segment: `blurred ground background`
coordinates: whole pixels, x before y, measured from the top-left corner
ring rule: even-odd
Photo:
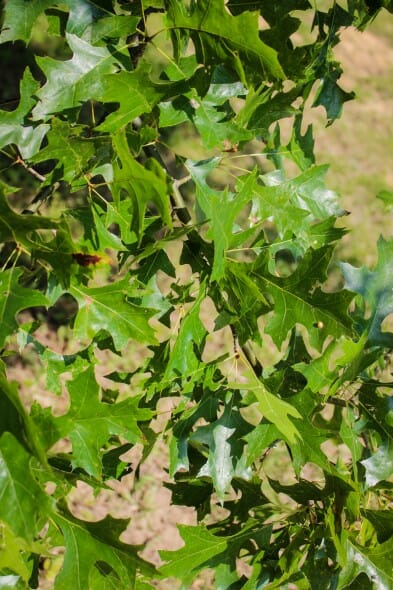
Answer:
[[[342,34],[342,42],[336,50],[337,57],[343,64],[342,86],[349,91],[354,90],[358,98],[345,104],[341,119],[326,129],[322,110],[315,109],[312,117],[315,123],[316,154],[319,163],[330,163],[327,184],[341,194],[343,207],[351,213],[342,221],[351,231],[344,239],[338,254],[340,258],[352,263],[372,265],[376,260],[376,243],[380,233],[387,237],[392,235],[392,215],[375,195],[382,190],[393,190],[393,16],[382,12],[367,32],[347,31]],[[130,524],[123,536],[125,542],[146,544],[143,557],[159,563],[157,549],[175,549],[182,544],[176,528],[177,523],[195,524],[195,516],[191,509],[170,506],[170,492],[161,485],[169,479],[164,467],[166,463],[166,450],[164,444],[159,444],[141,469],[138,480],[132,473],[111,486],[113,490],[104,491],[94,498],[91,487],[81,482],[69,499],[70,508],[76,516],[89,520],[101,519],[109,513],[116,517],[131,518]],[[61,412],[67,402],[45,391],[44,379],[36,365],[27,358],[9,366],[9,376],[20,384],[26,404],[37,400],[45,406],[50,405]],[[53,587],[53,580],[61,564],[61,554],[58,559],[45,562],[40,588],[47,590]],[[276,452],[266,464],[271,476],[283,472],[283,456]],[[196,589],[212,587],[209,571],[192,586]],[[59,347],[60,334],[47,335],[47,343],[55,348]],[[157,587],[163,590],[175,588],[172,581],[158,583]],[[137,462],[139,449],[134,449],[129,461]]]

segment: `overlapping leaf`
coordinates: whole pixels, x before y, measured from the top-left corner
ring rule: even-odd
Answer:
[[[225,254],[231,241],[236,218],[250,200],[250,196],[256,183],[256,173],[248,175],[245,181],[241,182],[239,191],[234,194],[227,191],[218,192],[214,190],[207,184],[206,177],[214,168],[218,164],[218,160],[216,159],[209,162],[205,162],[194,164],[188,161],[188,166],[192,176],[196,183],[197,187],[197,195],[198,203],[208,219],[210,227],[207,233],[207,237],[211,238],[214,243],[214,262],[211,276],[211,280],[219,280],[223,277],[225,270]]]
[[[87,138],[83,136],[83,128],[80,126],[72,126],[53,116],[50,130],[47,134],[47,145],[30,160],[34,163],[44,162],[48,160],[56,160],[59,173],[64,180],[71,183],[91,167],[91,160],[95,153],[96,149],[94,143]],[[82,185],[86,183],[86,181],[82,181]]]
[[[393,538],[373,548],[367,548],[361,547],[355,543],[348,540],[345,547],[346,555],[346,563],[339,575],[339,579],[337,588],[340,590],[345,588],[351,583],[355,583],[359,575],[363,572],[374,585],[379,589],[384,590],[388,590],[392,587],[393,581],[393,574],[391,565],[391,554],[393,547]]]
[[[169,189],[164,171],[159,166],[156,162],[151,161],[149,165],[143,166],[131,156],[125,133],[119,132],[113,138],[114,149],[118,158],[114,165],[114,177],[113,192],[117,207],[121,201],[122,192],[125,191],[128,197],[127,202],[131,214],[130,225],[139,239],[142,233],[146,209],[149,202],[153,202],[160,213],[164,222],[170,226],[172,225],[170,214]]]
[[[29,69],[27,67],[20,84],[20,100],[17,108],[10,112],[4,111],[0,111],[0,148],[14,143],[18,148],[22,157],[28,159],[32,157],[37,152],[46,133],[49,129],[49,125],[43,124],[34,126],[29,124],[24,124],[24,120],[27,115],[36,102],[33,96],[39,87],[39,83],[34,79]]]
[[[189,437],[190,444],[202,445],[208,449],[208,461],[199,469],[198,477],[210,477],[220,501],[223,501],[226,493],[229,489],[231,482],[234,477],[242,478],[247,480],[251,478],[252,472],[246,465],[243,449],[244,444],[241,438],[252,428],[242,418],[238,409],[229,403],[226,407],[222,416],[216,421],[196,429]]]
[[[160,551],[161,558],[168,563],[160,567],[161,573],[166,576],[173,576],[184,581],[186,583],[191,581],[203,566],[207,567],[213,559],[219,556],[224,557],[227,551],[230,540],[226,537],[215,536],[203,527],[195,527],[184,525],[179,525],[179,531],[185,543],[184,547],[174,553],[169,551]]]
[[[99,47],[91,45],[74,34],[66,33],[67,41],[73,53],[72,59],[60,62],[48,57],[37,58],[38,64],[46,76],[46,84],[36,93],[39,101],[33,110],[33,120],[47,120],[50,116],[63,110],[79,107],[82,103],[101,94],[103,87],[103,77],[107,74],[115,72],[117,61],[106,47]]]
[[[214,3],[204,0],[193,5],[189,14],[186,6],[172,0],[168,4],[168,23],[172,28],[186,31],[192,38],[196,46],[197,57],[202,64],[207,61],[218,62],[227,61],[237,72],[241,80],[245,77],[251,80],[255,80],[255,71],[261,72],[265,79],[275,78],[280,80],[284,75],[277,56],[277,52],[261,41],[258,32],[258,27],[256,15],[248,12],[235,17],[230,15],[225,9],[224,2],[220,0]],[[246,37],[244,31],[248,31]]]
[[[121,588],[135,587],[137,571],[152,575],[155,568],[143,560],[136,554],[136,549],[121,542],[119,538],[128,521],[114,519],[108,516],[103,520],[93,523],[89,523],[75,518],[67,512],[55,515],[55,520],[64,535],[65,545],[65,557],[63,566],[55,581],[55,590],[63,590],[72,586],[81,590],[90,587],[90,578],[93,568],[101,584],[105,578],[108,569],[113,572],[117,584]]]
[[[31,543],[45,523],[49,512],[50,503],[48,498],[32,475],[31,466],[31,456],[10,433],[4,432],[0,439],[0,519],[8,525],[15,535]]]
[[[342,263],[341,266],[346,282],[346,287],[356,293],[361,295],[370,308],[370,317],[365,326],[370,341],[376,344],[388,346],[392,345],[393,340],[392,333],[381,331],[382,323],[387,316],[393,312],[393,284],[392,280],[393,272],[393,240],[386,240],[381,237],[378,242],[378,262],[373,272],[364,267],[360,268],[356,268],[347,263]]]
[[[33,28],[38,18],[49,8],[59,4],[54,0],[38,0],[32,3],[27,3],[22,0],[10,0],[5,7],[5,15],[2,31],[0,35],[0,43],[18,40],[29,42],[31,38]],[[81,37],[86,34],[86,29],[90,32],[90,28],[94,28],[96,21],[99,17],[107,14],[108,6],[105,12],[99,8],[98,3],[93,4],[87,0],[65,0],[61,3],[68,8],[69,12],[67,20],[67,31]],[[106,19],[110,20],[111,16]]]
[[[331,257],[332,252],[330,246],[313,251],[309,251],[299,264],[297,268],[289,277],[281,278],[271,275],[268,270],[268,262],[265,255],[261,255],[251,271],[255,279],[262,289],[273,297],[275,306],[275,313],[266,328],[266,332],[270,334],[277,346],[281,346],[291,329],[298,323],[303,325],[307,328],[312,346],[320,349],[328,334],[335,336],[345,334],[351,334],[352,328],[352,323],[348,313],[348,306],[353,297],[349,291],[341,291],[334,293],[328,293],[314,285],[324,282],[326,277],[326,269]]]
[[[67,387],[70,394],[71,404],[67,414],[56,419],[54,424],[58,434],[58,438],[68,436],[72,442],[73,458],[72,463],[74,467],[82,467],[88,474],[100,479],[102,470],[101,457],[101,449],[112,435],[119,435],[133,444],[142,438],[142,434],[138,426],[138,421],[148,421],[152,415],[148,409],[138,409],[139,398],[133,397],[118,403],[110,404],[99,401],[99,387],[95,379],[94,366],[90,367],[76,376],[73,380],[69,382]]]
[[[231,383],[231,387],[250,391],[257,402],[259,410],[266,419],[274,425],[287,441],[294,444],[298,444],[302,436],[294,422],[293,418],[301,418],[301,415],[295,407],[269,391],[263,381],[257,377],[253,368],[243,354],[239,354],[244,366],[244,377],[241,383],[236,384],[235,382]]]
[[[28,248],[34,248],[33,231],[43,229],[58,229],[58,222],[48,217],[31,214],[22,215],[18,214],[11,208],[7,199],[1,187],[0,188],[0,240],[3,242],[13,241],[24,245]]]
[[[199,316],[200,312],[200,307],[205,295],[203,286],[202,286],[197,298],[181,322],[175,342],[171,351],[164,375],[164,381],[168,381],[173,378],[181,376],[186,379],[193,378],[201,364],[201,356],[202,348],[207,332]]]
[[[305,236],[312,221],[319,221],[339,216],[343,213],[338,201],[338,195],[325,186],[324,177],[327,171],[327,166],[314,166],[292,179],[286,179],[280,171],[276,171],[263,176],[264,185],[255,185],[254,190],[254,204],[252,214],[258,218],[265,219],[272,217],[281,236],[288,232],[292,234]]]
[[[133,72],[122,71],[114,75],[105,76],[102,81],[102,87],[95,97],[103,102],[120,103],[119,109],[107,116],[104,122],[97,126],[97,131],[108,132],[114,132],[124,127],[133,120],[145,113],[150,113],[163,94],[157,85],[154,85],[150,79],[148,70],[140,68]]]
[[[366,472],[365,483],[367,488],[375,485],[381,481],[388,480],[393,470],[393,439],[389,437],[383,442],[378,450],[370,458],[366,459],[361,462]]]
[[[74,328],[74,336],[82,340],[93,339],[100,330],[104,330],[112,336],[116,349],[123,349],[130,340],[153,345],[156,341],[153,330],[148,321],[156,313],[131,301],[128,299],[140,295],[135,288],[130,285],[129,279],[125,278],[116,282],[100,287],[86,287],[82,285],[74,285],[70,287],[69,291],[75,298],[78,303],[78,312],[75,319]]]
[[[33,289],[24,287],[20,284],[20,280],[22,273],[21,269],[11,268],[0,273],[0,287],[1,291],[0,300],[0,346],[3,346],[5,341],[8,336],[15,332],[18,325],[16,318],[17,313],[28,308],[38,306],[46,306],[48,302],[46,297],[40,292]]]
[[[32,28],[38,16],[50,6],[54,4],[53,0],[37,0],[37,2],[27,3],[23,0],[12,0],[5,6],[5,16],[0,37],[0,43],[4,43],[10,41],[20,40],[29,42]]]

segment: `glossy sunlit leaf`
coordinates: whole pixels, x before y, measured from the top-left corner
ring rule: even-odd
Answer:
[[[58,438],[68,436],[72,444],[73,457],[72,461],[73,467],[82,467],[88,474],[100,479],[102,470],[101,459],[101,450],[111,435],[118,435],[132,443],[136,442],[142,438],[142,434],[138,426],[138,421],[145,421],[150,419],[152,414],[148,409],[138,409],[139,397],[128,398],[118,403],[108,404],[99,400],[99,389],[94,372],[94,366],[90,367],[75,377],[67,386],[70,395],[71,403],[70,408],[66,415],[55,419],[55,427],[58,432]]]
[[[141,559],[137,554],[135,548],[120,541],[119,536],[127,525],[127,521],[114,519],[108,516],[103,520],[92,523],[77,519],[67,512],[55,515],[55,520],[64,535],[65,547],[65,556],[62,568],[55,582],[54,590],[64,590],[71,587],[80,589],[89,588],[89,578],[93,569],[97,570],[105,580],[106,571],[109,567],[113,572],[119,588],[126,588],[135,587],[135,579],[138,571],[154,574],[154,567]]]
[[[203,565],[207,566],[212,559],[222,555],[223,559],[227,550],[230,539],[212,535],[205,527],[196,527],[184,525],[178,525],[179,531],[185,543],[184,547],[174,552],[160,550],[160,555],[163,560],[168,562],[160,568],[161,573],[166,576],[173,576],[186,582],[190,582]]]
[[[393,439],[389,437],[386,441],[383,442],[378,450],[369,458],[362,461],[361,462],[366,472],[365,481],[366,487],[371,487],[384,480],[388,480],[393,471]]]
[[[365,343],[365,338],[363,337],[356,342],[348,338],[342,337],[342,338],[329,344],[320,356],[305,364],[305,362],[294,364],[293,368],[301,373],[307,380],[308,386],[314,393],[325,391],[327,396],[334,394],[345,381],[355,378],[361,368]],[[345,371],[340,371],[343,367]]]
[[[247,176],[245,181],[242,179],[238,192],[232,193],[225,191],[220,192],[212,190],[206,181],[206,174],[210,172],[218,162],[217,160],[210,163],[199,163],[195,165],[189,163],[189,169],[193,178],[197,185],[197,193],[198,203],[208,219],[210,227],[206,235],[213,240],[214,246],[214,262],[211,276],[211,280],[219,280],[223,277],[225,270],[225,254],[230,244],[234,228],[236,218],[250,200],[250,196],[256,181],[256,172]]]
[[[80,106],[85,101],[95,98],[102,92],[103,76],[115,71],[116,60],[106,47],[93,46],[73,34],[66,33],[67,41],[73,53],[72,59],[60,62],[48,57],[37,58],[38,64],[46,76],[46,84],[36,93],[39,101],[33,111],[33,120],[47,120],[49,116],[67,109]]]
[[[2,30],[0,36],[0,44],[9,41],[21,40],[27,42],[30,40],[31,32],[33,26],[37,18],[45,9],[54,4],[53,0],[39,0],[27,3],[23,0],[10,0],[5,7],[5,16]]]
[[[8,525],[15,535],[32,542],[46,522],[50,506],[49,500],[33,476],[31,468],[32,458],[9,432],[4,432],[0,439],[0,519]]]
[[[16,573],[26,582],[30,579],[30,569],[24,558],[23,552],[26,556],[27,543],[13,533],[10,527],[6,526],[3,521],[1,528],[0,538],[2,549],[0,556],[0,571],[8,569]],[[0,581],[0,588],[2,587]]]
[[[138,16],[118,15],[114,15],[112,16],[107,16],[92,23],[91,28],[90,39],[93,44],[103,39],[117,39],[124,36],[125,37],[134,34],[140,20]]]
[[[381,324],[386,317],[393,312],[393,240],[385,240],[382,236],[378,242],[378,262],[373,272],[364,267],[356,268],[347,263],[342,263],[341,266],[346,282],[346,287],[356,293],[361,295],[370,308],[371,314],[365,326],[370,341],[376,344],[384,345],[390,347],[393,341],[392,334],[381,330]]]
[[[24,119],[36,102],[33,96],[39,88],[39,84],[33,77],[29,69],[27,67],[20,84],[20,100],[16,109],[12,111],[0,111],[0,148],[14,143],[18,148],[22,157],[28,159],[32,157],[37,152],[46,133],[49,129],[49,125],[45,124],[34,126],[24,124]]]
[[[352,323],[348,313],[348,306],[353,297],[351,293],[345,290],[334,293],[328,293],[315,286],[314,280],[323,283],[326,277],[326,269],[332,254],[331,248],[327,247],[315,251],[309,251],[299,264],[296,270],[288,277],[278,277],[271,274],[268,270],[266,256],[261,256],[251,271],[260,286],[273,297],[275,305],[275,314],[268,323],[266,330],[279,348],[291,329],[298,323],[304,325],[308,331],[311,344],[320,350],[323,343],[328,335],[352,334]]]
[[[276,78],[281,79],[284,75],[278,59],[277,52],[261,41],[258,32],[257,14],[248,12],[235,17],[225,11],[224,2],[220,0],[213,4],[205,0],[193,5],[189,13],[185,4],[184,6],[173,0],[168,3],[168,24],[175,30],[180,29],[188,32],[196,45],[197,58],[203,63],[206,59],[217,62],[227,61],[237,72],[240,78],[255,79],[255,71],[261,72],[265,79]],[[246,37],[244,31],[248,31]]]
[[[229,99],[246,94],[247,92],[245,88],[241,83],[231,80],[230,76],[225,72],[224,68],[217,68],[211,84],[207,93],[201,101],[196,95],[192,101],[193,109],[191,113],[191,104],[185,106],[185,108],[201,136],[201,140],[207,149],[217,148],[224,150],[237,149],[239,143],[251,139],[253,133],[237,123],[234,116],[235,114],[230,106]]]
[[[82,285],[74,285],[70,287],[69,291],[75,298],[78,303],[78,312],[75,319],[74,328],[75,337],[83,340],[87,338],[91,340],[100,330],[104,330],[110,334],[117,349],[123,349],[127,343],[133,340],[143,343],[152,344],[156,342],[154,332],[148,321],[156,313],[129,300],[141,294],[130,284],[129,279],[125,278],[102,287],[86,287]]]
[[[252,474],[251,470],[245,466],[245,461],[243,455],[243,447],[242,436],[250,430],[250,426],[243,420],[238,409],[231,404],[227,404],[223,414],[217,421],[211,423],[207,426],[202,426],[196,429],[189,437],[190,444],[198,444],[208,448],[208,459],[198,472],[198,477],[207,477],[211,478],[219,500],[223,501],[226,493],[229,489],[231,482],[234,477],[242,478],[247,480],[251,478]]]
[[[239,384],[231,383],[230,386],[234,388],[244,389],[252,392],[258,405],[259,410],[265,418],[271,422],[284,437],[288,441],[295,444],[302,438],[292,418],[301,418],[301,415],[295,407],[270,392],[265,385],[262,380],[257,377],[254,370],[244,355],[240,352],[240,357],[243,365],[242,369],[244,373],[244,377]]]
[[[313,166],[292,179],[286,179],[281,172],[276,171],[263,176],[264,185],[255,185],[254,190],[254,204],[253,215],[264,220],[272,215],[281,234],[290,229],[296,236],[303,227],[306,221],[327,219],[333,216],[338,217],[344,212],[339,205],[337,194],[326,187],[324,180],[327,170],[327,166]],[[295,227],[300,222],[302,227]]]
[[[164,223],[170,226],[172,225],[169,206],[169,189],[165,173],[155,161],[151,161],[149,165],[142,166],[138,161],[131,156],[125,133],[118,132],[113,138],[113,143],[118,159],[114,166],[114,174],[113,195],[118,204],[121,200],[121,195],[124,190],[128,197],[127,202],[131,215],[130,225],[139,238],[143,229],[144,219],[148,203],[152,202],[156,205]]]
[[[163,94],[158,89],[151,81],[149,76],[149,72],[141,68],[133,72],[127,72],[123,71],[113,75],[105,76],[102,81],[102,88],[96,97],[103,102],[120,103],[119,108],[114,112],[108,115],[103,123],[97,126],[97,130],[105,132],[115,132],[125,126],[137,117],[145,113],[150,113]]]
[[[342,590],[347,587],[351,583],[355,583],[356,578],[363,572],[378,590],[390,590],[393,583],[393,574],[391,558],[393,547],[393,537],[387,541],[372,548],[361,547],[355,543],[348,540],[345,547],[346,555],[346,563],[339,575],[339,579],[337,589]]]
[[[203,285],[198,296],[192,306],[185,314],[180,324],[179,330],[167,363],[164,375],[164,380],[169,380],[175,377],[182,377],[186,379],[194,376],[198,369],[201,363],[201,349],[205,339],[207,332],[200,318],[200,307],[205,295]]]

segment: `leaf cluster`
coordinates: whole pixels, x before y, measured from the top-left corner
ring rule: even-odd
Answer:
[[[168,577],[189,587],[202,571],[212,569],[216,588],[277,589],[292,584],[298,589],[391,588],[393,433],[391,382],[386,376],[393,339],[384,322],[393,311],[392,278],[393,239],[379,239],[379,260],[374,270],[341,264],[340,279],[333,250],[346,231],[336,224],[343,212],[337,195],[324,184],[327,166],[315,164],[313,130],[304,123],[307,109],[322,105],[329,125],[341,116],[344,103],[354,97],[340,86],[341,67],[333,55],[343,27],[364,29],[382,7],[393,13],[392,1],[349,0],[323,9],[304,0],[265,1],[91,0],[8,0],[3,10],[0,55],[14,48],[20,74],[17,86],[9,88],[0,105],[0,363],[0,521],[1,525],[0,588],[39,588],[42,563],[55,561],[59,548],[64,555],[54,583],[54,589],[152,588]],[[141,465],[161,439],[169,449],[168,475],[173,504],[194,508],[198,524],[178,527],[185,545],[177,551],[162,550],[160,568],[141,558],[140,549],[119,540],[129,522],[109,516],[94,523],[74,516],[69,498],[81,480],[98,492],[131,472],[127,451],[141,447]],[[48,404],[26,403],[26,384],[9,381],[9,374],[16,363],[30,364],[48,395]],[[160,407],[166,397],[172,401],[163,421]],[[310,26],[306,42],[300,32],[305,23]],[[67,398],[67,408],[57,409],[61,396]],[[53,346],[64,334],[65,349]]]

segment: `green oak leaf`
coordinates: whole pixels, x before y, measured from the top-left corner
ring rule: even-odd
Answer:
[[[213,3],[208,0],[201,0],[197,4],[193,4],[190,13],[185,5],[174,0],[169,0],[168,5],[167,20],[170,30],[174,30],[175,34],[173,41],[177,43],[176,31],[184,32],[190,35],[195,45],[197,58],[200,63],[220,63],[227,62],[238,74],[243,83],[256,81],[260,82],[261,74],[267,79],[282,79],[284,74],[278,59],[276,51],[261,41],[259,34],[257,13],[246,12],[238,16],[233,16],[225,10],[224,1],[218,0]]]
[[[127,202],[131,216],[131,227],[140,239],[143,232],[145,215],[148,203],[152,202],[156,205],[164,223],[171,227],[172,223],[170,212],[169,187],[165,173],[156,161],[150,160],[143,166],[131,156],[125,132],[118,132],[113,137],[113,145],[117,158],[113,167],[113,185],[112,192],[117,206],[121,201],[122,191],[127,194]]]
[[[243,366],[242,369],[242,379],[240,383],[233,382],[229,383],[229,388],[250,391],[256,399],[259,410],[268,421],[272,423],[289,443],[297,444],[302,437],[292,418],[301,418],[301,415],[295,407],[286,401],[274,394],[270,392],[262,380],[258,378],[253,368],[241,350],[238,353]]]
[[[393,439],[390,437],[384,441],[376,452],[370,458],[361,461],[366,473],[365,478],[365,482],[366,488],[371,487],[384,480],[388,480],[393,472]]]
[[[291,445],[291,449],[293,458],[293,466],[297,474],[300,474],[301,468],[309,461],[314,463],[320,467],[326,474],[343,479],[345,483],[349,483],[346,476],[342,474],[321,450],[321,444],[325,442],[329,437],[339,435],[333,424],[330,428],[319,428],[315,423],[313,416],[318,400],[315,399],[315,395],[310,390],[306,389],[296,395],[291,397],[291,403],[303,419],[296,421],[296,426],[299,432],[300,441],[295,445]]]
[[[322,284],[326,279],[326,270],[332,255],[332,247],[326,246],[317,250],[309,250],[299,264],[295,271],[289,277],[278,277],[269,273],[267,256],[263,253],[249,271],[264,292],[274,299],[274,315],[269,321],[265,330],[273,339],[276,345],[280,347],[291,329],[298,323],[304,325],[308,331],[311,345],[320,350],[328,334],[337,337],[343,335],[352,335],[352,322],[347,310],[353,295],[349,292],[344,290],[334,293],[326,293],[319,287],[315,287],[316,282]]]
[[[90,169],[91,160],[95,154],[96,150],[94,143],[87,138],[83,137],[84,128],[82,126],[72,125],[53,116],[51,123],[51,127],[47,135],[47,145],[32,157],[31,162],[36,163],[44,162],[48,160],[57,160],[56,170],[60,170],[61,176],[63,180],[72,184],[74,180],[78,178]],[[86,184],[87,180],[83,180],[81,184]],[[81,188],[80,181],[77,188]]]
[[[37,19],[46,9],[59,4],[58,0],[34,0],[34,2],[27,2],[24,0],[8,0],[5,9],[5,15],[2,30],[0,36],[0,43],[19,40],[29,43],[31,36],[33,27]],[[92,24],[94,30],[94,25],[99,16],[105,13],[98,8],[97,4],[93,3],[88,0],[62,0],[61,4],[68,8],[67,22],[66,29],[68,33],[86,37],[86,28],[89,33]]]
[[[346,92],[337,84],[337,80],[341,77],[341,68],[330,69],[322,79],[312,106],[317,106],[321,105],[325,108],[328,119],[328,125],[332,124],[334,120],[340,117],[341,115],[344,102],[351,100],[355,97],[355,92]]]
[[[72,59],[64,61],[57,60],[47,57],[37,57],[37,62],[44,73],[46,78],[46,83],[36,94],[39,100],[33,111],[33,120],[46,120],[53,114],[79,106],[84,102],[100,95],[103,87],[103,76],[114,72],[117,61],[106,47],[93,46],[84,40],[70,33],[66,33],[67,41],[73,53]]]
[[[143,114],[150,113],[159,101],[163,94],[156,85],[153,84],[149,76],[149,71],[144,68],[140,67],[132,72],[122,71],[116,74],[108,75],[104,76],[102,82],[102,88],[95,98],[103,102],[119,103],[119,108],[114,112],[108,115],[104,121],[96,127],[96,131],[109,132],[114,132],[124,127],[133,120]]]
[[[112,11],[112,7],[110,7],[109,3],[91,2],[90,0],[66,0],[60,3],[67,7],[69,12],[67,16],[66,32],[72,34],[90,41],[91,29],[101,21],[101,17],[107,16],[108,11]]]
[[[0,519],[8,525],[15,535],[29,542],[33,541],[45,523],[50,510],[50,501],[48,496],[43,492],[32,474],[31,467],[32,456],[21,446],[12,434],[4,432],[0,439]]]
[[[73,467],[80,467],[99,480],[102,471],[101,450],[112,434],[120,436],[133,444],[142,438],[142,433],[138,426],[138,421],[148,421],[152,416],[151,410],[138,408],[139,397],[128,398],[118,403],[109,404],[99,401],[99,387],[95,379],[94,366],[90,366],[67,383],[71,404],[67,414],[54,419],[54,425],[57,430],[59,438],[68,436],[72,444],[73,457],[72,462]]]
[[[270,423],[263,423],[258,425],[249,433],[243,438],[247,443],[246,456],[247,454],[247,464],[250,465],[255,461],[260,459],[264,453],[274,442],[280,438],[280,432],[277,427]]]
[[[84,252],[104,252],[106,249],[123,250],[124,246],[119,236],[111,232],[108,228],[111,224],[110,219],[116,219],[116,213],[110,217],[110,213],[114,211],[115,207],[113,202],[104,203],[104,206],[100,203],[91,202],[91,206],[73,210],[67,212],[72,218],[78,220],[81,224],[84,230],[84,237],[79,240],[78,243],[80,250]],[[126,225],[129,233],[129,220],[122,220]],[[120,213],[117,218],[120,219]]]
[[[254,190],[254,206],[251,214],[263,220],[272,217],[281,235],[289,230],[296,235],[304,230],[305,223],[310,226],[310,221],[319,221],[342,215],[343,211],[338,202],[338,195],[333,191],[326,188],[324,180],[328,168],[325,164],[321,166],[313,166],[292,179],[286,179],[281,171],[265,174],[262,178],[264,185],[255,185]]]
[[[202,142],[207,149],[219,148],[226,149],[236,146],[241,142],[251,139],[254,135],[252,131],[245,129],[244,126],[237,124],[234,113],[229,105],[229,99],[235,97],[244,95],[248,92],[241,83],[232,81],[224,74],[220,74],[220,68],[217,68],[208,91],[201,101],[196,95],[192,103],[194,108],[192,112],[188,109],[192,121],[200,134]]]
[[[22,157],[29,160],[38,150],[45,135],[50,128],[48,124],[43,124],[36,126],[25,124],[24,120],[29,111],[36,103],[34,96],[40,85],[33,77],[29,69],[27,67],[20,84],[20,100],[16,109],[10,112],[4,111],[0,111],[0,149],[11,144],[15,144],[18,148]]]
[[[341,263],[341,268],[346,282],[345,287],[350,290],[361,295],[370,308],[370,316],[366,324],[366,329],[370,343],[391,347],[393,343],[393,338],[392,333],[381,331],[381,324],[386,317],[393,312],[393,239],[385,240],[382,236],[378,241],[378,262],[373,272],[364,267],[356,268],[347,263]]]
[[[4,19],[2,29],[0,36],[0,43],[11,41],[21,40],[27,42],[30,40],[32,28],[36,20],[46,9],[54,4],[54,0],[36,0],[33,2],[27,2],[24,0],[8,0],[5,6]]]
[[[135,33],[138,24],[140,20],[139,16],[119,15],[112,15],[101,18],[97,21],[92,23],[89,28],[90,40],[93,44],[104,39],[117,39],[121,37],[126,37]]]
[[[266,298],[258,286],[249,275],[249,270],[245,265],[244,267],[235,262],[231,262],[227,260],[224,279],[220,281],[219,288],[224,288],[228,295],[228,299],[225,310],[216,318],[215,328],[218,329],[230,323],[235,329],[240,344],[242,345],[250,339],[262,345],[261,331],[257,319],[271,309],[271,305]]]
[[[198,297],[194,302],[191,308],[186,312],[185,316],[182,320],[166,366],[163,381],[165,382],[180,376],[186,379],[191,378],[195,376],[201,364],[201,353],[207,332],[199,317],[201,304],[205,296],[205,290],[204,285],[201,285]]]
[[[361,458],[363,451],[363,447],[360,441],[359,434],[355,428],[356,418],[352,409],[351,408],[347,408],[342,421],[340,429],[340,435],[343,442],[348,448],[350,450],[352,458],[352,467],[355,481],[358,481],[358,462]]]
[[[62,391],[62,384],[61,375],[66,372],[71,374],[74,377],[86,369],[89,364],[94,364],[94,356],[88,354],[88,352],[83,351],[75,355],[61,355],[47,348],[39,352],[41,360],[46,370],[46,385],[49,390],[57,395],[60,395]]]
[[[13,267],[0,273],[0,346],[3,346],[5,341],[8,336],[14,333],[18,326],[16,319],[16,315],[22,310],[32,307],[41,306],[47,306],[48,300],[43,294],[36,290],[24,287],[20,283],[20,279],[22,275],[22,269]]]
[[[365,368],[362,364],[364,361],[364,349],[366,342],[366,338],[362,337],[356,342],[348,338],[342,337],[328,345],[320,356],[307,363],[301,362],[291,366],[300,373],[307,379],[308,387],[315,393],[326,390],[326,396],[332,396],[344,382],[356,379],[357,375]]]
[[[42,465],[47,465],[47,461],[42,442],[42,434],[36,426],[27,411],[20,398],[18,388],[16,382],[10,382],[6,373],[6,367],[1,360],[0,365],[0,434],[4,433],[10,433],[31,453],[40,461]]]
[[[30,250],[34,244],[32,232],[42,229],[58,229],[58,222],[50,218],[34,214],[26,214],[22,215],[15,213],[10,206],[1,186],[0,187],[0,242],[14,241],[25,246]]]
[[[150,576],[154,575],[155,569],[152,565],[140,558],[137,554],[138,547],[127,545],[118,539],[128,523],[127,520],[114,519],[109,515],[103,520],[95,522],[88,522],[77,519],[65,510],[53,517],[64,536],[65,546],[65,554],[63,566],[55,579],[54,590],[65,590],[69,588],[80,590],[91,588],[89,581],[93,569],[97,570],[101,582],[105,579],[106,569],[111,567],[118,588],[135,588],[137,571]]]
[[[0,531],[0,540],[2,549],[0,553],[0,572],[5,569],[11,570],[17,574],[26,582],[30,579],[30,569],[28,565],[26,557],[27,543],[12,532],[12,529],[3,522]],[[3,588],[0,576],[0,578],[0,588]]]
[[[218,192],[209,187],[203,174],[203,171],[209,172],[214,164],[219,162],[216,158],[210,165],[203,166],[196,166],[189,163],[188,164],[191,175],[197,186],[197,197],[199,205],[205,214],[209,222],[209,229],[206,236],[212,239],[214,244],[214,260],[211,281],[215,280],[219,281],[225,274],[225,254],[230,245],[233,236],[235,220],[239,214],[250,200],[250,196],[257,179],[256,171],[248,175],[245,181],[241,181],[239,191],[233,194],[227,191]]]
[[[156,343],[154,331],[149,324],[149,320],[155,315],[155,311],[143,307],[129,300],[132,297],[138,297],[138,293],[130,283],[129,278],[126,277],[120,280],[101,287],[86,287],[80,284],[71,286],[68,291],[77,300],[79,309],[74,322],[74,334],[76,338],[85,339],[93,339],[100,330],[106,330],[113,339],[115,346],[118,350],[123,349],[129,341],[134,340],[141,343],[150,344]]]
[[[184,547],[176,551],[160,551],[160,556],[167,563],[160,567],[160,572],[165,576],[172,576],[188,584],[203,567],[207,567],[212,559],[220,556],[225,557],[230,542],[230,538],[211,534],[204,526],[198,526],[178,525],[179,532],[185,543]]]
[[[337,590],[343,590],[353,583],[362,572],[366,574],[373,586],[379,590],[390,590],[393,586],[393,573],[391,557],[393,552],[393,536],[388,541],[371,548],[361,547],[349,539],[345,542],[345,564],[341,571],[339,572]]]
[[[198,477],[211,477],[218,499],[222,502],[230,487],[231,482],[234,477],[250,480],[252,474],[250,469],[246,467],[243,452],[244,442],[240,439],[251,430],[251,426],[245,422],[237,408],[230,403],[225,406],[224,412],[219,419],[205,426],[198,427],[194,432],[190,434],[189,441],[191,445],[196,444],[208,448],[208,459],[198,472]]]
[[[216,420],[217,416],[218,402],[218,398],[214,398],[210,395],[205,395],[198,405],[183,413],[181,417],[174,425],[172,439],[170,445],[170,476],[173,477],[178,471],[183,470],[189,471],[190,467],[190,463],[188,455],[188,444],[190,435],[192,432],[195,424],[200,418],[209,423]],[[194,485],[198,486],[201,482],[196,480]]]
[[[376,510],[366,509],[361,512],[373,526],[377,534],[378,541],[381,543],[388,540],[389,538],[393,536],[393,514],[391,510]]]

